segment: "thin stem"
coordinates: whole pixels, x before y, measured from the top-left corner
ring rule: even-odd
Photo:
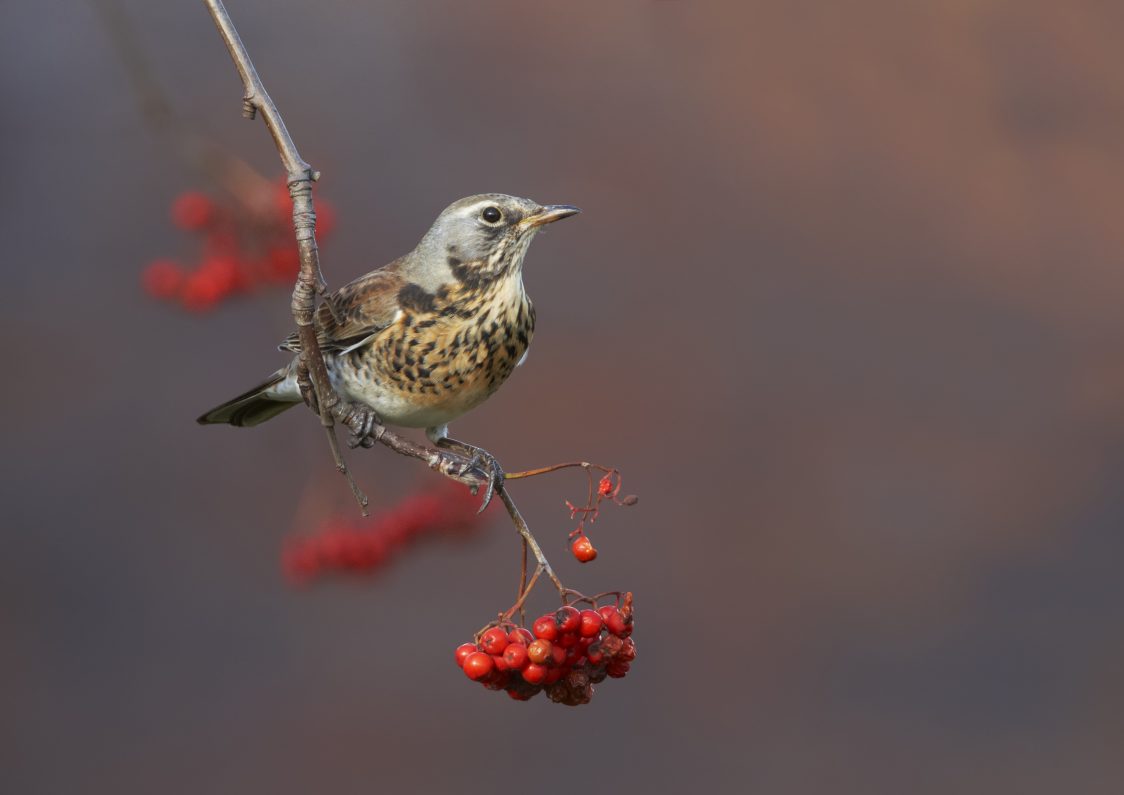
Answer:
[[[346,477],[353,495],[360,507],[361,513],[364,517],[369,515],[368,507],[369,501],[352,476],[342,455],[337,436],[333,426],[325,426],[328,444],[337,470]]]
[[[597,468],[609,472],[609,468],[603,467],[586,462],[567,462],[514,473],[505,473],[505,480],[512,480],[532,477],[550,473],[567,468],[580,467],[588,469],[591,468]]]
[[[308,163],[301,158],[277,108],[268,94],[228,13],[221,0],[204,0],[236,66],[244,87],[244,109],[252,119],[252,112],[260,111],[272,136],[290,180],[308,177],[315,178]]]
[[[612,591],[602,592],[591,596],[587,596],[579,592],[572,589],[565,589],[562,597],[573,597],[570,604],[575,604],[583,602],[590,604],[592,606],[596,606],[597,602],[604,597],[615,596],[618,603],[623,592],[617,591]]]
[[[521,572],[517,603],[521,613],[521,621],[524,625],[526,621],[525,611],[522,604],[527,592],[527,575],[528,553],[528,544],[524,537],[521,544]]]
[[[533,589],[538,579],[544,571],[544,566],[540,564],[536,568],[526,586],[521,592],[516,602],[506,611],[501,616],[501,621],[510,620],[516,611],[520,612],[522,625],[526,625],[525,608],[525,601]]]
[[[504,484],[500,483],[495,488],[496,494],[500,496],[513,522],[534,556],[539,566],[551,580],[560,594],[564,592],[564,586],[554,572],[537,541],[505,488]]]

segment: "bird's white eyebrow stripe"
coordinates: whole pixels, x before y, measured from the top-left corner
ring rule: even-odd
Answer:
[[[486,207],[491,206],[495,206],[496,202],[493,200],[481,200],[481,201],[467,207],[464,209],[473,211],[482,210]]]

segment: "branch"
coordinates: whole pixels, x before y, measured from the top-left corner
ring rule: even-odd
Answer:
[[[301,345],[297,377],[307,404],[319,415],[338,471],[345,475],[363,514],[367,515],[367,499],[355,482],[343,458],[335,428],[335,421],[351,429],[351,446],[369,447],[378,443],[402,455],[420,460],[444,476],[470,486],[474,490],[492,485],[493,473],[482,471],[472,459],[454,452],[418,444],[391,431],[376,420],[369,408],[343,399],[332,388],[314,326],[317,297],[327,295],[327,287],[320,269],[315,233],[315,214],[311,183],[321,177],[300,155],[277,108],[265,88],[234,25],[221,0],[204,0],[240,75],[244,87],[243,116],[253,119],[259,112],[272,137],[286,171],[293,208],[293,221],[300,258],[300,270],[294,290],[291,306]],[[566,592],[504,486],[501,479],[494,485],[523,541],[537,560],[536,572],[522,594],[523,599],[540,573],[546,573],[561,595]]]
[[[299,374],[311,379],[312,390],[305,391],[306,400],[315,409],[320,417],[337,470],[345,476],[363,514],[367,515],[368,500],[355,482],[343,458],[334,426],[333,411],[341,401],[332,388],[314,327],[316,297],[328,292],[320,270],[315,233],[315,216],[311,183],[320,177],[301,157],[276,106],[267,92],[221,0],[205,0],[206,5],[234,62],[243,83],[243,115],[252,120],[259,111],[272,136],[285,170],[293,207],[293,221],[300,260],[300,269],[292,297],[291,308],[301,345]]]
[[[490,475],[473,466],[469,458],[452,452],[423,446],[395,434],[380,424],[372,422],[369,409],[343,400],[332,388],[314,326],[316,298],[326,294],[327,290],[320,268],[315,235],[315,214],[311,183],[320,177],[300,155],[277,107],[268,94],[230,17],[220,0],[204,0],[241,77],[244,89],[243,112],[248,119],[260,113],[273,138],[286,172],[293,205],[293,220],[300,257],[300,272],[293,292],[292,311],[301,344],[299,379],[308,403],[318,414],[324,427],[337,469],[345,475],[365,515],[367,500],[355,483],[343,459],[334,425],[335,420],[350,428],[356,445],[370,446],[378,442],[398,453],[426,462],[430,468],[475,489],[488,484]]]
[[[314,326],[317,297],[324,297],[334,312],[320,269],[316,241],[312,183],[320,177],[300,156],[277,108],[269,96],[221,0],[204,0],[239,72],[244,87],[243,114],[251,119],[260,113],[273,138],[287,173],[300,266],[291,304],[301,346],[296,377],[306,403],[320,416],[338,470],[346,476],[365,516],[367,500],[353,480],[340,451],[334,423],[338,422],[351,430],[350,447],[380,444],[402,455],[418,459],[445,476],[477,489],[487,487],[483,510],[495,490],[522,539],[523,559],[518,598],[512,607],[489,625],[487,642],[502,651],[510,644],[507,628],[517,610],[525,619],[524,604],[539,578],[545,574],[557,589],[564,607],[535,621],[535,627],[558,639],[557,647],[542,635],[536,641],[526,628],[518,628],[517,637],[524,638],[522,668],[496,668],[498,658],[485,643],[484,630],[477,634],[475,643],[458,646],[457,660],[468,677],[525,701],[545,688],[552,700],[572,705],[587,703],[593,694],[592,683],[626,675],[636,650],[632,640],[632,595],[625,593],[623,605],[584,615],[571,605],[583,601],[595,607],[597,597],[586,597],[562,585],[504,485],[504,476],[492,456],[477,449],[474,457],[417,444],[386,429],[368,406],[343,400],[332,388]],[[589,479],[589,498],[584,509],[569,504],[572,518],[580,513],[583,517],[575,533],[580,534],[587,517],[592,523],[602,498],[617,500],[620,484],[618,471],[583,462],[575,462],[516,473],[517,478],[531,477],[570,467],[583,467]],[[527,550],[533,554],[538,565],[527,578]],[[592,469],[606,472],[595,490]],[[492,462],[479,462],[481,452]],[[625,498],[620,504],[635,502],[635,498]]]

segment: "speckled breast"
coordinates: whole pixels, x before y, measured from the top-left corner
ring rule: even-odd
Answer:
[[[347,354],[352,375],[346,390],[370,405],[389,422],[416,428],[444,424],[479,405],[497,390],[521,361],[532,339],[535,319],[534,308],[519,284],[504,301],[492,291],[474,296],[446,296],[429,311],[419,312],[404,311],[395,324],[367,346]]]

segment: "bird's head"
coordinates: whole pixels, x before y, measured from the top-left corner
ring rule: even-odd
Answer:
[[[447,268],[454,279],[469,284],[490,282],[507,274],[519,273],[530,241],[543,226],[579,213],[579,208],[567,205],[541,205],[531,200],[502,194],[481,194],[458,200],[442,211],[419,245],[415,255],[430,268]]]

